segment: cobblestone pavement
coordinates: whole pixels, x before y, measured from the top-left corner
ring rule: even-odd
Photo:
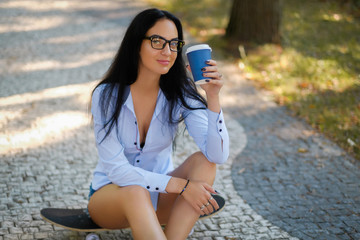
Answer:
[[[84,239],[85,233],[74,232],[55,227],[43,221],[38,213],[42,207],[86,207],[88,187],[97,158],[88,110],[91,89],[106,70],[121,40],[122,35],[132,16],[146,6],[136,1],[45,1],[0,1],[0,162],[0,239]],[[198,222],[190,239],[296,239],[308,236],[306,230],[314,228],[310,217],[301,215],[304,209],[306,213],[315,215],[324,219],[318,230],[334,228],[320,233],[332,233],[342,239],[359,238],[359,182],[358,167],[338,148],[315,133],[304,124],[288,116],[269,101],[265,101],[240,76],[235,66],[222,63],[224,78],[227,82],[223,90],[223,104],[231,140],[231,153],[228,163],[219,167],[215,186],[228,201],[225,210],[212,218]],[[174,158],[176,164],[196,149],[186,134],[179,137]],[[131,232],[127,230],[100,233],[101,239],[131,239]],[[297,138],[301,139],[300,147],[307,149],[307,153],[292,152]],[[319,171],[315,176],[304,164]],[[300,194],[304,187],[307,191],[304,196]],[[324,214],[318,213],[316,207],[320,208]],[[278,136],[272,141],[271,134]],[[346,161],[344,166],[337,161]],[[260,157],[253,153],[263,153]],[[308,146],[308,137],[312,142]]]
[[[249,204],[255,211],[275,225],[285,230],[290,234],[301,239],[360,239],[360,164],[333,143],[317,132],[302,121],[290,116],[289,112],[285,108],[277,106],[271,99],[271,95],[263,91],[255,90],[248,82],[239,80],[232,86],[232,91],[238,94],[233,101],[237,104],[225,110],[232,113],[232,117],[239,120],[244,129],[247,139],[247,145],[243,151],[234,161],[231,171],[236,190],[245,202]],[[233,71],[235,76],[237,70],[230,66],[227,71],[228,75]]]

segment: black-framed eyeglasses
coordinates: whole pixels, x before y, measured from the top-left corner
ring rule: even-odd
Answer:
[[[151,44],[152,48],[159,50],[160,50],[164,49],[167,43],[169,43],[170,50],[174,52],[180,52],[185,43],[183,40],[177,39],[166,40],[166,39],[158,35],[151,35],[153,36],[145,37],[145,39],[151,40]]]

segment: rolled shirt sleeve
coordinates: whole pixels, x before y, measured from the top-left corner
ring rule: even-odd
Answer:
[[[184,110],[183,114],[185,118],[185,123],[190,135],[194,140],[202,152],[207,158],[211,162],[218,164],[224,164],[228,158],[229,154],[229,138],[222,110],[218,113],[213,112],[208,109],[198,109],[196,110]]]

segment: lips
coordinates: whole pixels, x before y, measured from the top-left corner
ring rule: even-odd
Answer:
[[[168,60],[158,60],[156,61],[162,65],[167,65],[171,62]]]

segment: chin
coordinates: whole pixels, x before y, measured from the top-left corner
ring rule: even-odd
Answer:
[[[160,74],[163,75],[168,73],[170,69],[166,69],[159,71]]]

